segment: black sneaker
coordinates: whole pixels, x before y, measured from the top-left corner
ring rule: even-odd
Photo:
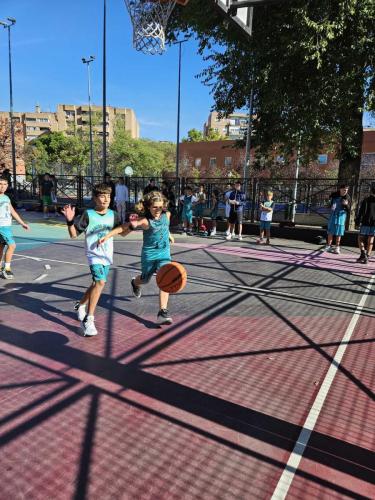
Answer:
[[[136,298],[140,298],[141,296],[141,287],[136,285],[135,282],[136,277],[134,277],[131,279],[131,283],[133,294]]]
[[[364,264],[367,264],[368,260],[368,259],[365,253],[361,253],[360,257],[358,258],[356,262]]]
[[[14,279],[14,275],[11,270],[8,270],[4,268],[2,271],[2,277],[5,279],[11,280]]]
[[[158,312],[157,319],[158,324],[162,325],[163,324],[172,324],[173,322],[173,321],[167,309],[162,309]]]

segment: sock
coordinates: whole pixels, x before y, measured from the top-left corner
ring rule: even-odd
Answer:
[[[9,263],[5,263],[4,268],[6,269],[4,270],[10,271],[11,269],[11,264]]]

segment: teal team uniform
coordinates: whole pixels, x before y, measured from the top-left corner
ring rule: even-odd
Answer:
[[[182,199],[183,201],[182,220],[187,222],[188,224],[192,224],[193,218],[193,203],[195,198],[193,195],[189,196],[185,195]]]
[[[343,198],[338,194],[334,193],[331,197],[331,214],[328,222],[328,226],[327,230],[328,234],[331,234],[337,236],[343,236],[345,232],[345,227],[348,210],[348,205],[344,206],[342,203]]]
[[[98,240],[108,234],[112,229],[120,224],[117,213],[110,209],[104,214],[99,214],[93,209],[89,209],[84,211],[79,221],[75,226],[78,233],[85,232],[85,240],[86,254],[92,275],[93,281],[107,281],[110,266],[113,262],[113,237],[98,247]]]
[[[169,220],[166,213],[162,213],[160,219],[148,219],[149,227],[148,229],[143,231],[143,244],[141,258],[142,271],[141,278],[141,283],[147,283],[151,278],[154,272],[160,269],[163,265],[168,264],[171,260],[169,236]]]
[[[11,208],[11,203],[10,199],[7,195],[3,194],[0,197],[0,244],[9,246],[10,245],[15,244],[15,240],[14,240],[11,227],[12,223]]]

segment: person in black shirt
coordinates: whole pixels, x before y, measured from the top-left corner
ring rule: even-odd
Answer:
[[[366,197],[362,202],[356,219],[356,226],[360,226],[360,229],[358,237],[358,245],[361,253],[359,258],[357,260],[358,263],[366,264],[370,258],[373,246],[375,233],[375,184],[371,184],[370,196]]]
[[[153,191],[160,191],[158,187],[155,183],[155,179],[151,178],[153,179],[150,179],[149,184],[144,188],[143,195],[145,195]]]
[[[40,193],[43,207],[44,217],[45,218],[49,218],[49,206],[52,205],[52,201],[51,196],[52,192],[54,192],[54,183],[51,181],[49,173],[45,173],[41,182],[40,187]]]
[[[110,202],[109,208],[112,210],[116,210],[115,205],[115,192],[116,186],[114,182],[112,181],[111,176],[108,172],[106,172],[104,178],[104,182],[107,186],[111,187]]]

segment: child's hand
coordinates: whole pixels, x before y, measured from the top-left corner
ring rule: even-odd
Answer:
[[[174,244],[175,242],[174,238],[170,233],[169,236],[169,240],[171,244]]]
[[[29,229],[30,231],[30,228],[28,224],[24,223],[21,224],[21,225],[23,228],[24,229],[28,231]]]
[[[99,239],[97,243],[97,247],[98,247],[105,243],[107,239],[106,237],[103,237]]]
[[[61,212],[65,217],[67,221],[71,221],[74,219],[75,215],[75,207],[73,207],[69,204],[70,205],[66,205],[62,208]]]

